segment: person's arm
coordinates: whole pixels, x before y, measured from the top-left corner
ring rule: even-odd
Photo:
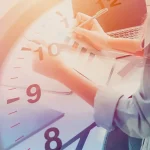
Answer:
[[[93,20],[82,27],[79,27],[77,26],[90,18],[90,16],[88,16],[82,13],[78,13],[76,17],[77,24],[75,30],[74,28],[74,33],[76,33],[78,38],[82,40],[82,39],[86,41],[96,49],[99,50],[103,49],[105,50],[109,49],[113,49],[122,51],[132,53],[134,53],[138,51],[142,51],[142,45],[143,39],[137,39],[119,38],[114,38],[106,34],[100,25],[95,18],[94,20]]]
[[[77,27],[75,31],[79,36],[80,34],[80,39],[87,39],[86,41],[90,44],[96,49],[99,50],[104,49],[102,50],[112,49],[127,52],[132,53],[136,53],[137,51],[141,51],[143,50],[142,45],[142,40],[138,39],[119,38],[114,38],[108,35],[103,31],[93,31],[82,28]]]
[[[98,88],[95,84],[84,77],[78,73],[74,70],[70,68],[66,67],[65,66],[61,72],[61,76],[60,76],[56,79],[68,87],[74,92],[87,102],[89,104],[92,106],[94,106],[94,99],[98,90]]]
[[[61,71],[61,76],[57,76],[56,80],[60,81],[62,83],[72,90],[90,105],[93,106],[95,111],[94,116],[97,126],[103,127],[109,131],[113,130],[117,125],[122,131],[123,131],[130,136],[138,138],[144,138],[150,136],[150,114],[149,116],[150,108],[150,102],[149,97],[147,95],[150,90],[149,86],[150,82],[146,81],[148,80],[147,75],[150,75],[150,71],[150,67],[146,68],[146,72],[148,72],[149,74],[144,74],[144,79],[141,85],[141,88],[137,92],[132,95],[132,98],[128,98],[123,95],[123,94],[116,91],[113,88],[101,86],[97,87],[91,82],[79,74],[75,71],[67,67],[63,67]]]
[[[150,88],[150,79],[149,81],[150,73],[150,62],[149,58],[146,62],[141,87],[137,92],[133,94],[131,98],[126,98],[123,94],[116,91],[109,87],[105,87],[103,86],[97,87],[91,82],[73,70],[67,67],[63,66],[61,72],[61,76],[57,76],[56,80],[57,80],[64,84],[71,89],[77,94],[84,100],[88,103],[93,106],[95,111],[94,115],[95,121],[97,125],[106,129],[109,131],[113,130],[116,126],[117,126],[126,133],[130,136],[138,138],[145,138],[149,136],[150,136],[150,92],[149,94]],[[150,50],[150,44],[149,47],[149,52]]]
[[[133,94],[131,98],[127,98],[124,96],[120,94],[120,98],[119,95],[115,91],[111,91],[106,88],[104,89],[103,94],[101,89],[99,89],[95,98],[95,105],[94,103],[95,111],[95,115],[94,113],[95,120],[98,126],[102,126],[107,129],[109,130],[113,130],[115,126],[117,126],[123,131],[131,137],[142,138],[150,137],[150,85],[150,79],[149,81],[150,73],[150,59],[146,59],[145,66],[141,84],[140,88],[137,92]],[[145,50],[145,51],[149,51],[148,54],[150,54],[150,43]],[[116,95],[118,95],[118,99],[116,99]]]
[[[59,81],[64,84],[71,89],[77,94],[84,100],[92,106],[94,106],[95,113],[94,114],[95,121],[97,125],[103,127],[108,130],[112,130],[116,125],[122,130],[131,136],[143,138],[144,137],[150,136],[150,119],[149,115],[150,109],[150,79],[149,81],[150,73],[150,59],[147,60],[146,63],[144,74],[140,90],[135,93],[130,99],[124,97],[123,94],[117,92],[110,88],[102,86],[98,88],[91,82],[80,75],[72,69],[68,67],[60,61],[60,56],[50,56],[47,52],[43,51],[43,60],[39,60],[39,54],[35,52],[34,53],[33,66],[33,70],[47,77],[52,78]],[[150,44],[149,47],[150,50]]]
[[[108,47],[112,48],[113,49],[122,51],[132,53],[134,53],[138,51],[142,51],[143,47],[142,49],[142,44],[141,40],[135,39],[119,38],[115,38],[111,37],[109,38],[108,39]]]
[[[39,60],[39,53],[35,52],[33,52],[33,62],[32,67],[34,71],[45,76],[49,78],[52,78],[60,82],[65,85],[81,97],[88,103],[92,106],[94,106],[94,99],[97,92],[98,88],[95,84],[84,77],[75,71],[74,69],[67,66],[59,59],[62,59],[58,56],[53,56],[49,55],[46,51],[43,51],[43,60]],[[32,46],[33,49],[36,48],[34,44]]]

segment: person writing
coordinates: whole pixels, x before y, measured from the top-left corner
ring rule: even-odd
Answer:
[[[37,53],[33,53],[33,70],[47,77],[57,80],[69,88],[94,108],[95,111],[94,116],[96,124],[110,131],[118,127],[129,136],[138,138],[145,139],[145,141],[142,147],[142,150],[150,150],[150,88],[150,79],[149,81],[150,73],[150,60],[148,57],[150,54],[150,44],[145,53],[147,59],[145,59],[145,65],[141,85],[138,91],[131,96],[130,98],[126,98],[123,93],[120,93],[109,87],[102,86],[98,87],[93,83],[88,80],[79,74],[71,68],[65,65],[61,60],[59,56],[52,56],[47,53],[49,52],[43,52],[44,59],[41,62]],[[99,50],[104,48],[115,49],[126,52],[135,53],[140,50],[142,51],[142,40],[121,38],[113,38],[106,34],[97,21],[94,19],[87,24],[82,27],[75,27],[74,33],[78,39],[87,41],[90,44],[96,49]],[[77,23],[78,25],[91,17],[81,13],[76,16]]]

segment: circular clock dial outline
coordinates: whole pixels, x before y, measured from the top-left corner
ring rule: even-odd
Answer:
[[[34,8],[30,8],[25,14],[24,12],[21,16],[20,15],[15,23],[14,21],[14,25],[10,24],[10,28],[7,30],[3,36],[0,41],[0,44],[3,45],[3,51],[5,51],[1,57],[3,58],[0,61],[0,65],[3,70],[3,64],[5,68],[5,63],[6,59],[4,58],[8,58],[8,54],[10,54],[14,52],[9,50],[13,50],[13,46],[15,46],[15,43],[19,41],[19,39],[22,34],[26,29],[33,21],[34,20],[31,16],[31,18],[28,16],[29,15],[28,11],[34,10],[32,9]],[[20,27],[24,27],[20,30],[22,30],[22,32],[15,32],[14,28],[15,29]],[[35,17],[35,19],[36,19],[47,10],[47,6],[43,11],[44,12],[40,12],[40,15]],[[29,19],[27,23],[23,22],[27,16],[30,18],[27,19]],[[11,15],[14,10],[11,13],[11,11],[7,14],[4,17]],[[19,139],[23,137],[21,137],[15,140],[21,140]],[[30,20],[31,19],[32,19],[31,23]],[[48,0],[47,3],[49,4]],[[17,125],[16,123],[14,126]],[[95,123],[94,126],[92,127],[95,127]],[[25,25],[22,24],[25,23]],[[15,37],[12,36],[16,35],[15,36]],[[4,19],[5,22],[5,17]],[[70,94],[72,93],[71,91]],[[16,112],[11,112],[14,113]],[[23,16],[23,20],[22,18]],[[10,87],[12,87],[11,85]],[[56,94],[58,94],[57,92]],[[62,94],[64,94],[63,92]]]
[[[22,3],[28,3],[24,0],[20,2],[9,11],[8,12],[1,20],[1,22],[0,26],[1,26],[3,31],[6,31],[3,33],[2,31],[2,34],[0,38],[0,45],[2,45],[1,52],[2,55],[0,57],[0,68],[1,67],[3,63],[7,57],[7,55],[11,53],[11,51],[15,45],[18,41],[20,36],[22,36],[27,29],[42,15],[52,7],[56,5],[60,2],[60,0],[56,0],[52,2],[47,1],[43,2],[40,0],[36,1],[37,0],[33,0],[33,1],[37,2],[35,3],[32,2],[30,7],[28,6],[22,9],[20,14],[19,10],[20,11],[19,7],[21,7],[19,6],[24,4]],[[71,90],[66,92],[61,91],[49,90],[45,90],[45,92],[50,92],[50,93],[67,95],[73,94]],[[14,22],[12,22],[12,16],[17,16],[14,20]],[[41,6],[43,3],[43,8],[38,9],[40,8],[37,6]],[[34,12],[34,16],[30,14]],[[4,26],[6,23],[6,27]],[[14,10],[15,8],[16,10],[16,11]],[[19,30],[16,30],[17,29]]]
[[[31,25],[33,21],[40,17],[46,10],[50,9],[50,7],[57,4],[58,0],[56,0],[52,5],[51,2],[47,1],[43,2],[44,1],[39,1],[39,7],[41,3],[45,3],[46,2],[47,6],[41,11],[38,10],[38,8],[36,8],[36,5],[34,5],[30,8],[28,8],[28,7],[21,11],[21,13],[23,14],[16,15],[16,11],[13,9],[19,10],[20,12],[20,9],[18,9],[22,4],[28,2],[26,1],[22,1],[20,2],[9,11],[1,20],[1,26],[6,25],[6,29],[5,26],[3,31],[7,31],[1,35],[0,44],[2,47],[1,49],[2,53],[0,63],[1,69],[2,71],[4,66],[5,68],[5,62],[8,55],[9,54],[13,53],[13,46],[15,46],[18,41],[18,39],[27,28]],[[68,92],[46,91],[45,89],[45,92],[48,92],[56,94],[68,95],[72,94],[72,91]],[[35,14],[37,13],[38,15],[34,17],[30,17],[29,15],[33,9],[35,10]],[[13,23],[11,21],[13,15],[17,16],[18,17]],[[17,101],[20,98],[16,98],[11,100],[10,103]],[[10,88],[14,86],[11,85],[9,89],[13,90],[16,87],[12,88]],[[15,111],[9,114],[10,115],[17,112],[18,111]],[[21,123],[18,123],[11,127],[13,127],[18,125]],[[17,27],[20,31],[16,32]],[[23,137],[21,137],[16,140],[19,140]],[[9,27],[10,28],[7,28],[7,24]],[[6,17],[7,19],[7,20],[5,19]],[[8,105],[9,103],[9,102],[7,103]],[[8,24],[7,23],[8,21]]]
[[[5,45],[6,43],[5,39],[7,39],[7,41],[8,41],[7,37],[8,39],[9,33],[10,33],[11,33],[13,28],[12,27],[10,31],[9,29],[9,32],[8,32],[4,35],[4,39],[1,40],[0,43],[2,43],[2,45]],[[13,42],[14,43],[11,42],[13,41],[10,41],[12,44],[11,46],[17,41],[17,37],[16,40],[13,39],[11,39],[14,40]],[[14,25],[14,28],[16,28],[18,27]],[[10,49],[7,49],[8,47],[6,49],[6,51],[9,52],[7,50],[8,50]],[[0,65],[1,67],[1,63]],[[42,14],[42,13],[41,12],[41,14]],[[17,24],[18,26],[18,23]],[[5,49],[5,48],[4,47],[4,49]]]

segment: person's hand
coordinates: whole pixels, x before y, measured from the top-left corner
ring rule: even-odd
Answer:
[[[95,48],[98,50],[103,49],[101,48],[106,48],[110,47],[108,46],[108,42],[109,36],[107,35],[99,24],[97,20],[95,19],[94,19],[88,23],[81,27],[77,27],[80,24],[84,22],[90,18],[91,17],[82,13],[78,13],[76,17],[76,26],[74,29],[74,33],[75,33],[77,38],[82,39],[86,41],[90,44]]]
[[[64,64],[61,60],[59,56],[55,56],[49,55],[49,53],[45,51],[43,51],[43,60],[40,60],[39,57],[39,52],[33,52],[33,60],[32,67],[34,71],[47,77],[55,79],[59,79],[59,75],[60,77],[63,70],[64,66]]]
[[[28,44],[28,47],[32,50],[33,58],[32,65],[33,71],[34,71],[47,77],[52,78],[58,80],[60,75],[64,72],[62,72],[65,67],[64,63],[63,62],[59,56],[58,54],[58,56],[54,56],[48,51],[48,47],[43,46],[41,42],[41,45],[37,44],[33,43],[35,42],[30,42],[30,44]],[[37,51],[39,47],[42,47],[42,61],[40,58],[40,53]],[[40,42],[39,40],[38,42]]]

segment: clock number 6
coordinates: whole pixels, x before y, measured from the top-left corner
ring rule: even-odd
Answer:
[[[28,102],[31,103],[36,103],[38,100],[39,102],[39,100],[41,96],[41,91],[40,86],[36,84],[33,84],[29,86],[26,91],[27,95],[30,97],[36,96],[36,98],[34,99],[28,99]],[[33,89],[35,89],[35,92],[32,92]]]
[[[47,142],[45,144],[45,150],[60,150],[62,146],[62,142],[61,139],[58,138],[59,134],[59,130],[56,128],[52,128],[48,129],[45,133],[44,137],[45,137],[46,140],[47,138]],[[57,144],[56,148],[52,149],[50,145],[51,143],[52,142],[55,141]],[[54,132],[54,136],[52,137],[51,138],[49,134],[52,132]]]

